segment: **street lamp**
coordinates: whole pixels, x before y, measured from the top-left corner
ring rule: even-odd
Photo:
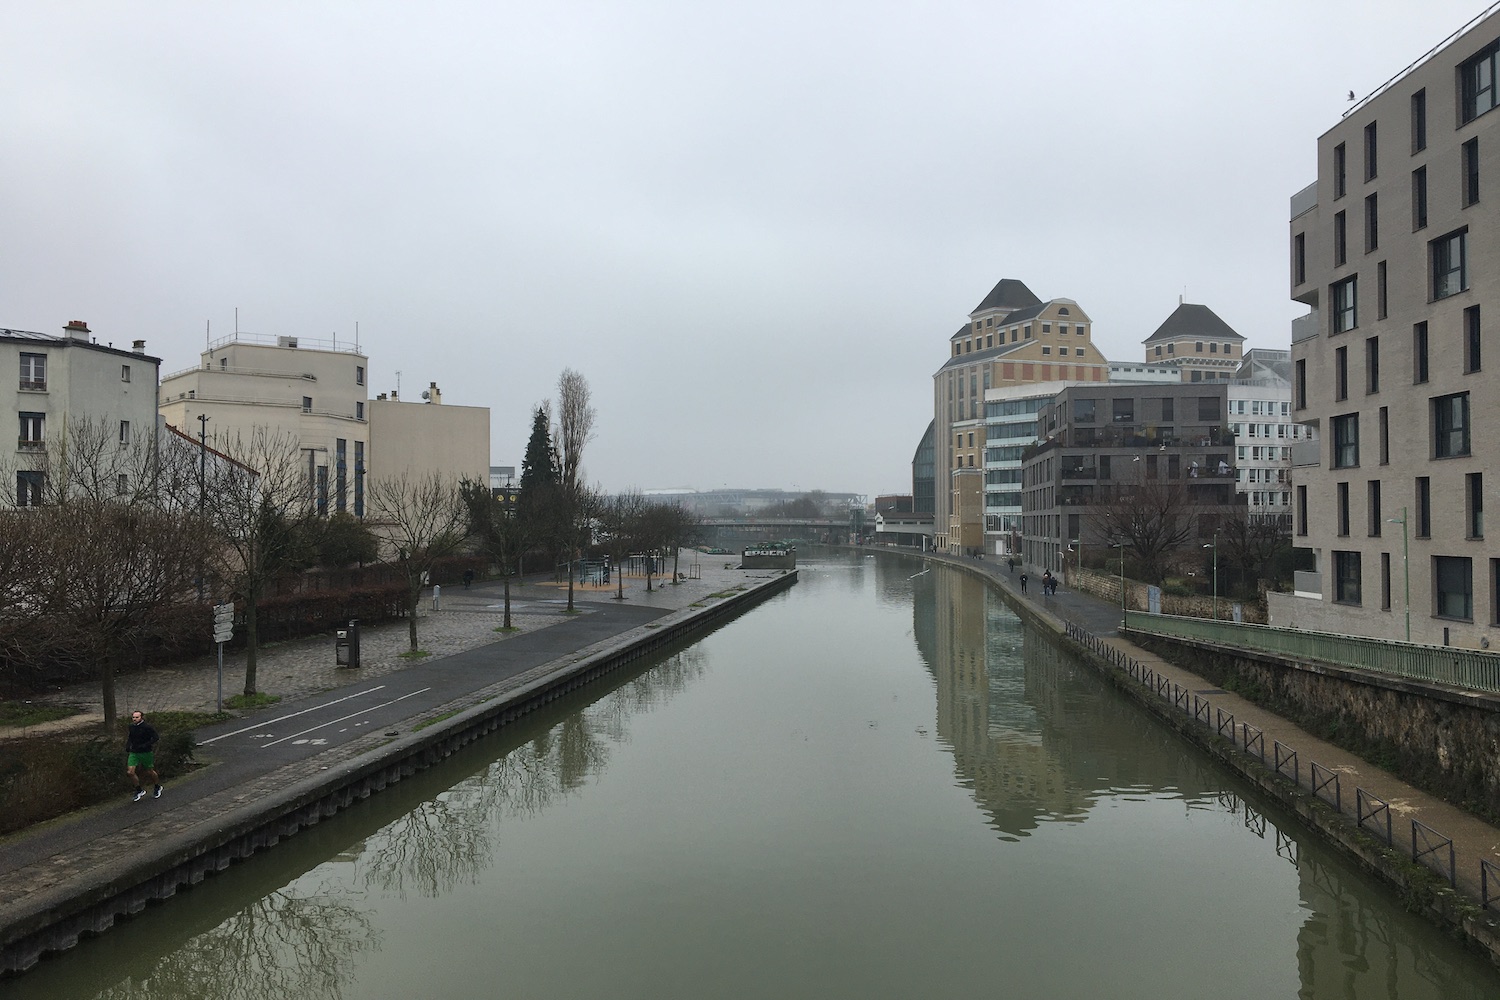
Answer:
[[[1126,594],[1124,568],[1125,550],[1126,546],[1123,540],[1111,544],[1111,548],[1118,548],[1120,552],[1119,568],[1122,620],[1123,621],[1127,611],[1126,604]]]
[[[1408,533],[1408,508],[1403,506],[1401,519],[1393,518],[1388,519],[1388,523],[1401,523],[1403,530],[1403,565],[1405,608],[1405,641],[1411,642],[1410,621],[1410,608],[1409,546]]]
[[[1218,619],[1218,586],[1217,563],[1217,531],[1215,531],[1213,538],[1213,542],[1204,544],[1203,548],[1211,548],[1213,552],[1213,617],[1216,622]]]

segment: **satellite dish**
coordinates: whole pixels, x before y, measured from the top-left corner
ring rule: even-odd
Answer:
[[[423,390],[421,393],[421,398],[424,400],[430,400],[431,394],[429,390]]]

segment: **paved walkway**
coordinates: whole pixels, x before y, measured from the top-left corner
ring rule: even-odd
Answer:
[[[1056,596],[1042,597],[1038,581],[1033,577],[1023,598],[1018,579],[1001,564],[965,559],[958,560],[985,573],[1013,596],[1060,623],[1070,621],[1097,636],[1173,684],[1210,703],[1215,721],[1219,710],[1233,714],[1237,733],[1245,722],[1263,733],[1264,759],[1272,765],[1275,741],[1297,753],[1302,788],[1311,790],[1311,762],[1338,775],[1342,810],[1351,823],[1355,820],[1356,786],[1389,803],[1394,847],[1411,856],[1412,819],[1453,840],[1459,888],[1476,899],[1480,896],[1480,858],[1500,865],[1500,828],[1413,786],[1349,752],[1316,737],[1292,723],[1178,665],[1119,638],[1120,607],[1090,594],[1060,589]],[[1383,838],[1384,818],[1378,817],[1365,825],[1372,833],[1378,827]],[[1446,878],[1447,850],[1441,850],[1441,865]],[[1332,787],[1324,791],[1332,798]]]
[[[395,656],[408,647],[405,622],[381,625],[364,631],[365,667],[355,670],[334,668],[332,642],[327,638],[283,642],[261,651],[260,690],[284,695],[282,702],[198,731],[199,758],[214,764],[167,786],[163,799],[134,803],[123,789],[118,799],[0,839],[0,875],[7,892],[0,897],[0,929],[83,893],[130,885],[134,861],[206,837],[278,792],[362,755],[425,722],[489,700],[617,643],[632,630],[657,627],[656,620],[687,608],[700,606],[780,573],[740,570],[720,557],[703,557],[695,567],[683,562],[684,581],[646,593],[643,580],[626,579],[624,601],[614,599],[616,588],[580,588],[574,592],[578,614],[566,615],[566,588],[535,580],[512,584],[514,634],[494,632],[503,618],[502,583],[443,593],[440,609],[427,608],[420,620],[419,643],[435,655],[412,662]],[[121,709],[212,709],[216,660],[207,659],[122,680]],[[53,698],[97,710],[98,692],[84,686],[59,691]],[[226,693],[235,689],[237,659],[226,662]]]

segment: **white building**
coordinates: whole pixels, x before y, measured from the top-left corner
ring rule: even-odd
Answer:
[[[363,517],[367,448],[371,439],[367,413],[367,359],[354,344],[295,337],[268,337],[240,332],[211,343],[196,367],[167,375],[160,384],[160,411],[168,424],[195,438],[205,429],[208,443],[234,455],[236,440],[247,440],[258,427],[297,441],[307,471],[310,501],[320,513],[350,512]]]
[[[156,384],[161,360],[144,354],[145,341],[137,340],[130,352],[95,342],[86,323],[74,320],[66,325],[61,336],[0,328],[0,365],[16,379],[15,416],[19,436],[15,453],[15,505],[30,506],[42,501],[48,467],[59,459],[59,446],[87,428],[125,448],[156,430]],[[121,494],[130,489],[130,483],[119,483]]]
[[[1246,495],[1251,516],[1285,519],[1290,525],[1292,448],[1299,441],[1309,441],[1314,437],[1312,429],[1295,421],[1291,412],[1290,350],[1252,349],[1245,353],[1239,376],[1229,382],[1228,413],[1229,427],[1238,442],[1235,462],[1238,492]]]
[[[402,479],[419,480],[435,475],[453,481],[463,479],[478,483],[490,482],[490,410],[486,407],[445,404],[435,381],[422,394],[422,402],[407,402],[384,392],[369,404],[371,450],[369,472],[372,484]]]

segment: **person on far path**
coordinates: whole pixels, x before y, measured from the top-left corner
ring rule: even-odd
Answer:
[[[1023,571],[1019,578],[1020,588],[1023,595],[1027,594],[1028,575]]]
[[[154,784],[153,798],[161,798],[162,790],[158,773],[154,767],[154,751],[159,741],[159,735],[153,727],[146,723],[142,712],[137,710],[132,713],[127,738],[127,774],[137,788],[132,800],[137,803],[148,794],[141,781],[143,775]]]
[[[475,577],[474,569],[470,568],[465,570],[463,576],[463,583],[464,589],[470,589],[472,583]]]

